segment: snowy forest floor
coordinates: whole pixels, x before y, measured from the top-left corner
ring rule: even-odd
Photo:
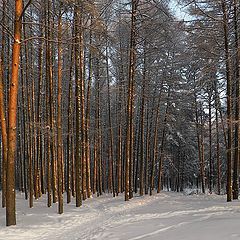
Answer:
[[[46,207],[46,199],[42,198],[34,203],[34,208],[28,209],[28,203],[21,194],[17,194],[17,226],[5,227],[5,209],[0,209],[0,240],[63,240],[109,240],[136,240],[141,239],[146,240],[150,239],[155,240],[201,240],[205,239],[218,240],[223,240],[240,239],[240,230],[239,226],[240,212],[240,201],[234,201],[227,204],[225,196],[209,195],[185,195],[181,193],[165,192],[151,196],[135,197],[128,202],[124,202],[124,195],[114,198],[110,195],[105,195],[98,198],[94,198],[86,200],[81,208],[76,208],[73,201],[70,205],[65,205],[64,214],[60,215],[57,214],[57,204],[50,208]]]

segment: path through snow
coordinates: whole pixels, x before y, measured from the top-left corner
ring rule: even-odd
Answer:
[[[17,194],[17,226],[5,227],[5,210],[0,208],[0,240],[109,240],[151,240],[201,240],[205,239],[218,240],[240,240],[240,230],[239,226],[240,216],[240,201],[235,201],[227,204],[225,196],[209,195],[184,195],[180,193],[164,192],[152,196],[136,197],[128,202],[124,202],[122,195],[115,198],[109,195],[102,196],[98,198],[95,197],[84,202],[82,208],[75,208],[74,203],[65,206],[65,212],[61,215],[57,215],[57,204],[48,209],[46,206],[46,199],[42,198],[34,203],[34,208],[30,209],[27,206],[27,201],[23,200],[23,195]]]

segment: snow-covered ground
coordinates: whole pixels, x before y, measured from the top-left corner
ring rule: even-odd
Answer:
[[[109,195],[102,196],[98,198],[95,197],[84,202],[83,207],[77,208],[73,204],[65,205],[64,214],[60,215],[57,214],[57,203],[51,208],[46,208],[46,199],[42,198],[34,203],[34,208],[29,209],[27,201],[23,200],[23,195],[17,194],[17,226],[5,227],[5,210],[0,208],[0,240],[7,240],[90,240],[94,239],[99,240],[136,240],[140,239],[165,240],[223,240],[240,239],[240,203],[238,200],[227,204],[225,196],[209,195],[186,195],[179,193],[165,192],[152,196],[136,197],[128,202],[124,202],[123,195],[113,198]]]

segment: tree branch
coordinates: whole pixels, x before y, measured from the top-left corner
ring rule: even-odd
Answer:
[[[20,20],[29,6],[31,4],[32,0],[29,0],[28,2],[23,9],[21,15],[20,14],[19,18]]]

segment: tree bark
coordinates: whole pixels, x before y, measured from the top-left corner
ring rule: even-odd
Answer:
[[[136,19],[138,0],[132,0],[131,24],[130,48],[129,65],[128,91],[127,110],[127,123],[126,144],[125,166],[125,201],[128,201],[132,196],[131,182],[132,180],[132,170],[131,166],[133,161],[132,157],[133,153],[133,124],[134,102],[134,85],[136,57]]]
[[[6,226],[16,225],[16,219],[15,198],[15,161],[16,145],[17,123],[16,125],[17,117],[17,108],[18,86],[18,82],[19,60],[21,44],[21,30],[22,24],[21,17],[23,9],[23,4],[22,0],[15,0],[15,12],[14,35],[14,39],[12,55],[12,69],[11,80],[9,101],[8,110],[8,145],[7,168],[6,181],[7,185],[6,190]]]
[[[232,201],[232,104],[231,97],[232,81],[231,77],[229,49],[228,32],[228,20],[226,6],[225,0],[221,0],[222,5],[223,19],[224,40],[225,48],[225,58],[226,70],[227,90],[227,202]]]
[[[201,133],[201,131],[200,127],[201,123],[199,121],[199,117],[197,103],[197,99],[196,92],[194,97],[195,113],[195,118],[196,124],[195,122],[197,135],[198,151],[198,155],[200,167],[200,175],[201,183],[202,193],[205,194],[205,182],[204,165],[204,161],[202,157],[203,156],[202,151]]]
[[[58,89],[57,110],[57,154],[58,160],[57,158],[58,179],[58,213],[61,214],[63,213],[63,198],[62,194],[63,190],[63,175],[62,177],[63,169],[63,164],[62,153],[63,149],[62,138],[62,42],[62,14],[61,10],[62,4],[60,4],[60,7],[58,19]]]
[[[80,11],[80,6],[76,6],[75,9],[75,14],[74,18],[75,22],[75,54],[76,57],[75,62],[75,75],[76,81],[75,85],[76,111],[76,143],[75,168],[76,168],[75,172],[76,178],[75,177],[76,183],[76,207],[80,207],[82,204],[82,165],[81,144],[81,83],[82,75],[81,77],[82,72],[80,69],[80,51],[79,46],[81,34],[79,28],[80,20],[81,16]]]
[[[141,124],[140,131],[141,131],[140,136],[140,196],[142,196],[144,191],[144,152],[145,140],[144,136],[145,126],[145,103],[146,85],[146,76],[147,72],[146,61],[146,41],[145,39],[144,46],[144,60],[143,65],[144,63],[143,71],[142,88],[141,107],[141,115],[140,126]]]
[[[4,88],[4,64],[5,36],[5,31],[3,26],[2,31],[2,35],[1,46],[2,44],[0,59],[0,113],[1,125],[2,147],[2,197],[2,207],[4,208],[6,205],[6,177],[7,157],[7,132],[6,115],[5,111],[6,111],[5,107]],[[2,6],[3,14],[2,23],[4,26],[5,22],[5,17],[6,1],[3,1]]]
[[[217,167],[217,192],[220,196],[221,190],[221,166],[220,153],[220,149],[219,132],[219,123],[218,106],[218,101],[217,96],[218,98],[217,89],[217,79],[215,82],[215,109],[216,133],[216,145],[217,143],[216,149]]]
[[[165,113],[163,124],[162,136],[161,140],[160,153],[159,165],[158,180],[158,184],[157,193],[160,193],[161,189],[162,181],[161,182],[162,176],[162,167],[164,156],[165,141],[166,135],[167,126],[170,103],[170,98],[171,90],[170,86],[168,90],[167,100],[167,104],[166,108]]]
[[[239,80],[240,82],[239,67],[239,59],[240,53],[239,49],[239,45],[238,22],[238,15],[239,13],[237,9],[237,2],[238,1],[234,0],[234,25],[235,45],[236,56],[235,59],[235,95],[236,99],[235,108],[235,123],[234,144],[234,149],[233,170],[233,199],[238,199],[239,191],[239,140],[240,135],[239,120],[239,116],[240,98],[239,100],[240,94],[240,85]]]

